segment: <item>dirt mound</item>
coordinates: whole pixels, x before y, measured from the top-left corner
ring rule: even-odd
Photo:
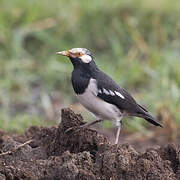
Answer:
[[[159,179],[180,179],[180,151],[175,145],[170,144],[165,147],[147,149],[145,153],[136,152],[130,145],[124,144],[119,146],[113,145],[106,138],[99,134],[94,130],[89,129],[73,130],[67,133],[64,133],[68,128],[84,124],[81,115],[76,114],[69,109],[62,109],[62,120],[59,127],[46,128],[42,127],[32,127],[21,136],[8,136],[5,132],[0,132],[0,179],[43,179],[84,180],[104,180],[109,179],[116,180],[124,180],[128,179],[133,180],[150,179],[154,180]]]

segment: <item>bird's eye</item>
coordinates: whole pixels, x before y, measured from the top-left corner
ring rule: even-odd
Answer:
[[[82,55],[82,53],[81,52],[77,52],[76,55],[77,57],[81,57]]]

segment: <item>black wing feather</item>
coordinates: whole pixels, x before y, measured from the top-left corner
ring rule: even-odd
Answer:
[[[144,118],[146,120],[154,125],[162,127],[162,125],[153,118],[148,112],[145,108],[138,104],[135,100],[125,89],[120,87],[116,82],[111,79],[111,78],[101,71],[99,71],[95,78],[97,79],[97,86],[100,91],[98,92],[97,96],[107,102],[113,104],[118,107],[121,111],[125,111],[129,116],[135,116]],[[103,89],[110,90],[113,92],[119,92],[122,96],[123,94],[124,98],[121,97],[116,94],[114,95],[108,94],[103,92]]]
[[[138,113],[143,113],[144,111],[142,107],[137,104],[134,98],[123,88],[119,87],[119,85],[117,85],[115,81],[114,81],[108,76],[104,73],[100,71],[100,72],[96,78],[97,79],[97,83],[98,89],[100,89],[102,93],[98,93],[98,97],[109,103],[116,105],[120,110],[125,111],[129,114],[130,114],[134,115]],[[114,92],[118,92],[124,96],[124,99],[120,97],[117,95],[111,96],[113,95],[108,95],[104,93],[103,94],[103,89],[110,90]]]

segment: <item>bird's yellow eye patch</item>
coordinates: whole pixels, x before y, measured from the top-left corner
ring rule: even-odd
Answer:
[[[74,54],[76,57],[80,57],[84,55],[82,52],[78,52]]]

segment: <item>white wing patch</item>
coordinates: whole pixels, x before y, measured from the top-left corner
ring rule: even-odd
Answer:
[[[125,98],[121,93],[117,91],[107,90],[104,88],[102,90],[100,89],[99,88],[98,93],[102,94],[103,93],[107,95],[115,96],[116,95],[123,99],[125,99]]]
[[[109,91],[103,88],[103,93],[107,94],[105,95],[110,95]]]
[[[116,91],[115,90],[115,94],[123,99],[125,99],[125,97],[120,93]]]
[[[100,90],[99,88],[98,93],[102,94],[101,88]]]
[[[113,91],[109,90],[109,92],[111,96],[115,96],[115,93]]]
[[[84,55],[79,58],[85,63],[90,63],[88,62],[92,61],[92,57],[88,55]]]
[[[102,94],[103,93],[107,95],[115,96],[116,95],[123,99],[125,99],[125,98],[121,93],[117,91],[107,90],[104,88],[101,90],[100,88],[98,91],[99,94]]]

